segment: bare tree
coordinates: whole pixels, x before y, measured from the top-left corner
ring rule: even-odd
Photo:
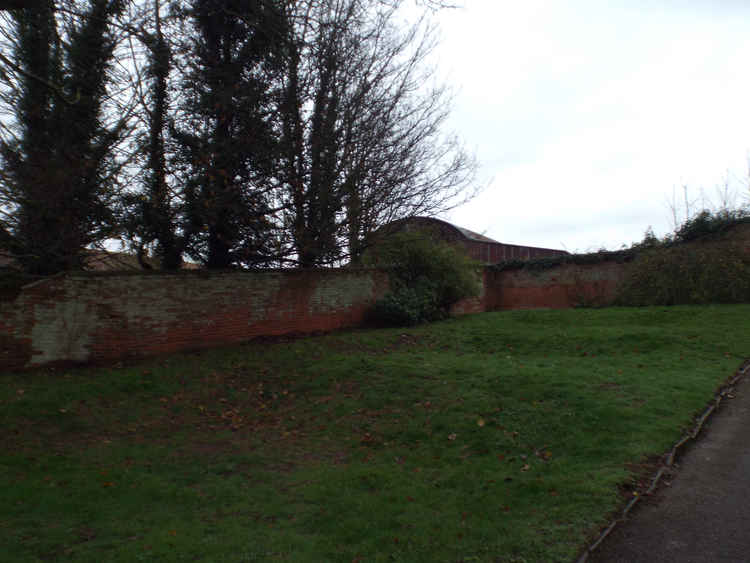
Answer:
[[[427,60],[435,45],[434,30],[425,17],[406,29],[397,24],[401,0],[307,0],[287,4],[287,18],[291,22],[287,46],[286,70],[279,105],[282,145],[278,175],[283,189],[281,197],[285,205],[284,222],[290,231],[297,263],[304,267],[335,263],[348,258],[357,260],[374,229],[391,220],[421,214],[432,215],[446,210],[470,196],[476,169],[475,160],[464,151],[455,137],[444,136],[442,129],[449,112],[449,92],[436,84]]]
[[[742,192],[746,192],[749,181],[740,178],[728,169],[720,182],[713,189],[714,195],[709,195],[703,187],[699,188],[697,197],[691,194],[691,187],[687,184],[682,184],[679,195],[677,188],[673,186],[672,195],[666,202],[668,209],[672,229],[675,233],[686,223],[700,214],[707,213],[719,216],[747,213],[748,207],[747,200],[742,198]]]
[[[686,184],[681,185],[681,196],[682,200],[681,202],[677,192],[677,188],[673,186],[671,198],[667,200],[666,204],[668,208],[673,231],[677,230],[681,225],[697,212],[696,204],[699,202],[698,198],[691,198],[689,186]]]
[[[124,237],[135,251],[142,267],[150,268],[151,264],[145,258],[152,252],[163,269],[180,269],[186,238],[181,229],[181,198],[171,179],[168,163],[168,125],[172,116],[170,112],[171,106],[170,85],[175,86],[172,39],[166,32],[165,19],[172,22],[173,18],[163,15],[164,7],[161,0],[149,0],[145,2],[130,4],[131,11],[125,31],[130,65],[129,79],[130,87],[137,101],[139,120],[134,162],[141,166],[137,174],[139,188],[123,194],[122,200],[125,207],[123,226]]]

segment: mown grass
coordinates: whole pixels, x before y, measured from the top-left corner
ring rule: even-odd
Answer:
[[[407,330],[354,331],[298,340],[258,341],[244,346],[161,358],[129,366],[3,374],[0,378],[0,542],[3,561],[207,561],[293,561],[516,562],[572,560],[624,499],[654,455],[664,453],[748,353],[750,305],[667,308],[505,312],[471,316]]]

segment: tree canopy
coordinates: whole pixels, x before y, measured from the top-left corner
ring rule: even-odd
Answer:
[[[444,127],[450,110],[450,92],[436,80],[429,60],[436,40],[429,13],[450,5],[440,0],[409,0],[424,13],[412,23],[404,23],[405,0],[224,0],[41,0],[0,14],[0,211],[0,249],[28,272],[44,275],[80,266],[83,249],[118,239],[141,257],[154,256],[163,269],[179,268],[185,256],[210,268],[277,266],[317,267],[357,262],[377,228],[394,219],[441,213],[472,196],[477,162]]]

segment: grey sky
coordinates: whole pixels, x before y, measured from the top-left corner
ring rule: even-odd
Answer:
[[[464,9],[444,11],[439,15],[442,43],[436,55],[438,71],[457,91],[450,125],[480,157],[483,178],[492,180],[485,193],[445,218],[504,242],[566,248],[581,251],[603,247],[616,248],[640,239],[650,225],[659,236],[672,229],[668,204],[675,186],[689,185],[691,198],[698,199],[701,191],[716,203],[716,188],[730,172],[732,185],[742,199],[747,193],[747,158],[750,147],[750,3],[730,0],[620,1],[548,1],[464,0]]]

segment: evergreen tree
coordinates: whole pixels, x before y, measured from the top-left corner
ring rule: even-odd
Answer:
[[[58,21],[54,3],[49,0],[39,8],[11,11],[15,41],[13,54],[18,72],[13,86],[18,93],[15,111],[17,134],[15,139],[2,141],[1,148],[5,171],[2,187],[2,199],[11,211],[5,230],[13,238],[9,248],[27,272],[42,275],[82,267],[84,247],[109,236],[114,225],[109,199],[111,195],[106,177],[111,159],[110,150],[121,134],[123,123],[108,129],[102,123],[102,104],[107,92],[108,78],[115,42],[108,23],[123,10],[123,0],[88,0],[82,15],[65,20],[63,41],[58,35]]]
[[[55,92],[47,84],[59,79],[59,65],[60,43],[57,36],[53,1],[49,0],[37,10],[18,10],[11,12],[10,21],[15,35],[14,66],[25,73],[18,75],[18,84],[14,91],[16,101],[15,112],[17,137],[9,141],[3,141],[0,146],[4,169],[2,188],[3,202],[14,212],[4,226],[4,251],[29,264],[35,258],[35,238],[43,239],[45,233],[35,232],[33,221],[43,224],[54,220],[54,212],[45,203],[47,199],[44,188],[47,156],[52,152],[54,142],[49,125],[51,121]]]
[[[273,169],[275,145],[274,120],[270,99],[280,65],[278,54],[282,47],[284,20],[277,2],[270,0],[193,0],[189,14],[192,22],[189,58],[190,71],[185,80],[186,97],[175,135],[181,146],[181,156],[188,172],[184,186],[187,221],[186,232],[192,236],[190,250],[193,257],[200,259],[210,268],[224,268],[239,264],[254,265],[269,263],[276,229],[274,222]]]

